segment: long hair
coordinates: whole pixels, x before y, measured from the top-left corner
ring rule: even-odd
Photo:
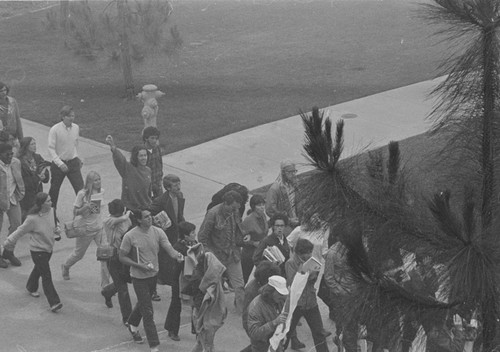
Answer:
[[[10,89],[8,85],[3,82],[0,81],[0,89],[1,89],[5,88],[6,90],[6,95],[8,95],[10,91]]]
[[[20,142],[19,157],[20,158],[24,157],[27,154],[29,146],[34,139],[33,137],[23,137]]]
[[[95,171],[91,171],[87,174],[84,187],[85,197],[88,200],[90,200],[95,180],[96,177],[100,177],[100,175]],[[101,189],[99,187],[98,191],[99,193]]]
[[[138,167],[139,163],[138,161],[138,157],[139,151],[144,150],[148,150],[143,146],[134,146],[131,151],[130,162],[134,167]],[[148,156],[148,161],[149,159],[149,154]]]
[[[43,192],[36,193],[34,205],[32,206],[28,212],[28,215],[36,214],[40,212],[42,206],[45,202],[47,199],[49,195],[48,194]]]

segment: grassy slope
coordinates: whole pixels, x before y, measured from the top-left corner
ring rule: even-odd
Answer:
[[[438,47],[429,48],[429,29],[416,18],[410,2],[394,1],[258,1],[204,1],[174,2],[173,23],[177,24],[185,42],[185,48],[177,58],[168,59],[156,56],[135,70],[137,88],[146,83],[156,83],[168,95],[160,101],[160,126],[165,152],[171,152],[236,131],[296,114],[299,109],[310,109],[313,105],[326,106],[434,77],[438,57]],[[11,81],[13,95],[19,100],[24,117],[49,125],[58,120],[57,113],[62,104],[69,103],[75,106],[83,135],[101,141],[112,131],[121,147],[129,148],[137,141],[142,122],[139,115],[142,104],[123,100],[121,75],[104,57],[91,63],[83,61],[64,49],[56,34],[45,31],[42,21],[45,13],[38,13],[0,22],[0,39],[2,43],[0,79]]]

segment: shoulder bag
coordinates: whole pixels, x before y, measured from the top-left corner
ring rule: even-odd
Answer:
[[[64,225],[64,230],[67,238],[72,238],[81,237],[85,236],[88,232],[87,225],[76,225],[75,223],[75,219],[71,220],[73,221],[66,222],[62,225]]]
[[[96,254],[96,259],[99,261],[107,261],[111,259],[115,254],[115,248],[108,243],[107,240],[103,244],[103,238],[107,235],[103,232],[101,232],[101,240],[97,247]]]

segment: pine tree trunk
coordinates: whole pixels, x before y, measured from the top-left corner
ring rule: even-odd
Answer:
[[[134,87],[130,54],[130,46],[128,34],[127,29],[127,19],[126,4],[126,0],[117,0],[117,5],[119,25],[119,31],[121,58],[121,63],[124,81],[125,85],[126,97],[128,99],[134,99]]]
[[[483,232],[488,230],[492,222],[493,199],[494,185],[494,157],[495,153],[492,140],[494,136],[493,131],[493,126],[496,92],[498,88],[498,79],[496,75],[496,66],[499,58],[498,52],[494,47],[495,35],[495,31],[485,27],[483,30],[483,88],[483,106],[482,155],[482,170],[483,174],[482,195],[482,205],[481,212]],[[492,348],[492,344],[496,333],[496,298],[489,295],[487,301],[482,303],[483,327],[483,338],[484,350],[488,351]]]
[[[495,32],[485,28],[483,34],[483,93],[483,109],[482,154],[482,170],[483,174],[482,195],[482,207],[481,212],[483,229],[487,228],[491,225],[492,215],[492,206],[494,186],[494,153],[492,149],[492,141],[493,123],[495,103],[495,94],[497,86],[497,80],[495,76],[495,66],[498,59],[496,51],[493,47]]]

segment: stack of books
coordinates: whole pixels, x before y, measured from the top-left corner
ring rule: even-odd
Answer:
[[[268,260],[274,263],[280,264],[284,262],[285,258],[280,250],[276,246],[272,246],[265,249],[264,248],[263,256]]]
[[[161,228],[162,229],[166,229],[170,227],[171,225],[171,221],[169,217],[165,211],[161,211],[161,212],[154,216],[153,217],[153,224],[156,226]]]

